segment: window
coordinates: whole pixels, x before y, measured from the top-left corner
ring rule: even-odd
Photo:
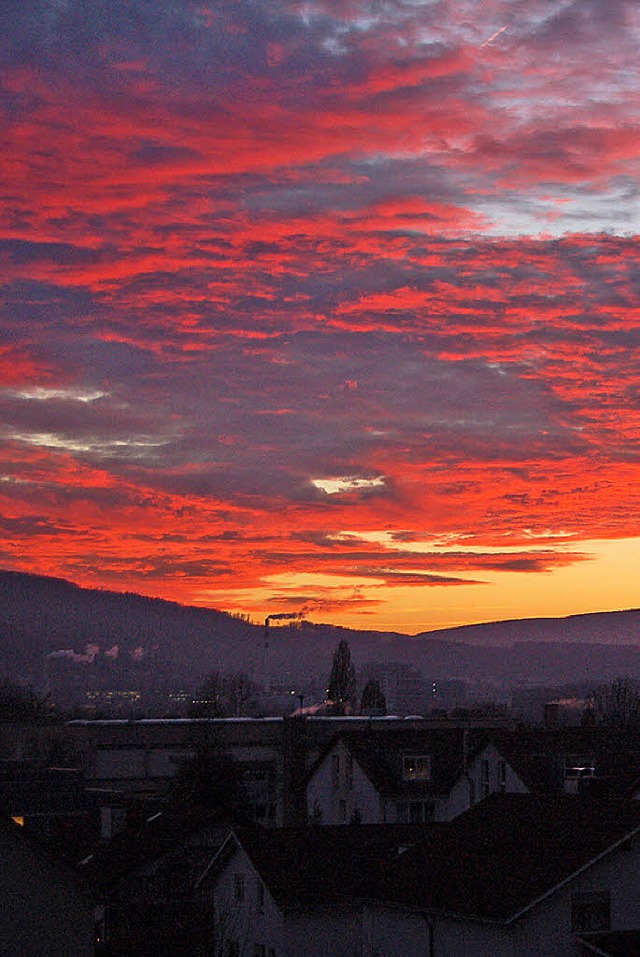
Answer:
[[[245,899],[245,883],[243,874],[236,873],[234,876],[234,901],[237,903],[243,903]]]
[[[347,786],[349,790],[353,790],[353,781],[354,765],[353,756],[349,753],[346,758],[346,772]]]
[[[429,781],[431,773],[431,765],[430,756],[425,754],[419,755],[403,755],[403,780],[408,781]]]
[[[396,806],[397,823],[425,823],[432,822],[435,818],[435,806],[433,802],[425,801],[412,801],[408,802],[399,802]]]
[[[225,952],[225,957],[240,957],[240,946],[238,940],[227,940],[224,950]]]
[[[595,774],[595,769],[594,762],[590,759],[582,759],[573,757],[565,760],[565,768],[564,775],[566,779],[578,779],[586,777],[593,777]]]
[[[340,776],[340,754],[332,754],[332,784],[335,789],[339,786]]]
[[[346,823],[347,817],[347,805],[345,800],[341,799],[339,802],[339,823]]]
[[[571,927],[573,932],[606,931],[610,930],[611,920],[611,912],[610,891],[593,891],[574,893],[571,899]]]
[[[487,797],[490,792],[490,761],[482,759],[481,764],[481,789],[483,797]]]
[[[499,789],[500,793],[506,793],[506,763],[504,760],[500,760],[498,763]]]
[[[254,944],[253,953],[253,957],[267,957],[267,947],[263,944]]]

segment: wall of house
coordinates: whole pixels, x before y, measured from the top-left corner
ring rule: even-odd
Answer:
[[[309,819],[324,824],[339,824],[350,823],[357,808],[362,823],[383,823],[382,803],[378,792],[355,760],[349,765],[350,753],[340,740],[326,756],[308,783],[307,792],[307,806]],[[338,770],[336,774],[335,757],[338,761]]]
[[[398,957],[428,957],[430,937],[432,932],[430,922],[419,914],[405,913],[390,909],[365,909],[362,920],[362,957],[387,957],[387,955],[398,955]]]
[[[277,957],[359,957],[362,953],[361,945],[362,935],[362,914],[359,908],[341,910],[337,907],[324,911],[291,913],[287,915],[284,946],[282,953],[278,952]]]
[[[470,789],[475,793],[475,804],[489,794],[503,790],[507,793],[528,793],[528,789],[494,745],[490,743],[471,762],[468,769],[468,776],[461,776],[452,789],[447,799],[436,806],[436,820],[443,821],[451,820],[470,808]],[[483,776],[483,761],[487,761],[489,768],[488,793],[486,787],[486,780]],[[504,761],[504,787],[501,786],[500,762]]]
[[[569,954],[583,954],[573,942],[573,933],[571,926],[572,895],[589,891],[609,891],[611,898],[611,930],[626,930],[640,927],[640,896],[637,889],[640,884],[640,840],[636,837],[626,849],[617,849],[533,909],[514,924],[515,954],[532,955],[540,953],[539,940],[545,940],[544,954],[553,957]]]
[[[182,764],[194,755],[193,749],[179,749],[125,747],[114,749],[97,749],[90,770],[91,777],[103,782],[108,781],[125,782],[133,787],[148,786],[150,779],[158,779],[167,781],[174,777]]]
[[[434,918],[434,957],[485,957],[542,957],[582,957],[583,951],[576,942],[572,924],[572,895],[589,891],[611,891],[611,930],[633,929],[640,926],[640,900],[637,890],[640,880],[640,841],[636,840],[629,850],[618,850],[591,867],[581,875],[532,908],[511,924],[495,924],[444,917]]]
[[[287,916],[285,927],[285,948],[283,954],[277,957],[428,957],[429,930],[424,918],[414,914],[404,914],[396,910],[370,907],[339,908],[335,907],[325,911],[292,913]]]
[[[253,957],[255,945],[265,945],[267,955],[271,948],[277,957],[285,957],[283,919],[281,911],[260,878],[245,852],[239,847],[224,868],[211,894],[206,896],[213,911],[213,924],[217,940],[212,942],[212,957],[225,957],[227,943],[236,941],[238,946],[238,957]],[[237,899],[237,880],[242,880],[243,892],[242,900]]]
[[[512,931],[508,928],[500,925],[443,917],[432,919],[433,935],[433,957],[529,957],[528,951],[521,954],[514,952]],[[547,951],[538,949],[535,953],[535,957],[547,957]]]

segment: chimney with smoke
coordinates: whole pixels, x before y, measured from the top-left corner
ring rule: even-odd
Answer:
[[[270,621],[283,620],[298,620],[302,618],[304,614],[304,609],[303,611],[291,613],[276,613],[266,616],[264,621],[263,644],[263,672],[264,690],[266,695],[271,694],[271,681],[269,661],[269,644],[270,634],[269,625]]]

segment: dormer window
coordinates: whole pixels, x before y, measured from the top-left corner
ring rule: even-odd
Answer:
[[[431,759],[429,754],[412,754],[403,756],[403,781],[419,781],[421,782],[430,780],[431,772]]]
[[[565,761],[565,768],[564,773],[565,779],[577,779],[595,776],[595,767],[594,762],[590,760],[569,759]]]

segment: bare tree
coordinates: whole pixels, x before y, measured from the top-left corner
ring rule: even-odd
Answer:
[[[215,671],[210,674],[195,698],[190,711],[191,717],[239,717],[256,712],[261,691],[260,686],[245,673],[241,672],[225,675]]]
[[[214,671],[208,677],[192,703],[190,717],[210,717],[217,718],[225,716],[225,678],[219,671]]]
[[[243,716],[250,712],[255,710],[255,702],[260,692],[260,687],[245,672],[238,672],[228,676],[226,683],[226,690],[231,712],[234,717],[238,717]]]
[[[631,679],[627,677],[619,677],[610,682],[599,685],[589,696],[588,705],[592,711],[597,724],[613,727],[623,728],[640,726],[640,695]]]

